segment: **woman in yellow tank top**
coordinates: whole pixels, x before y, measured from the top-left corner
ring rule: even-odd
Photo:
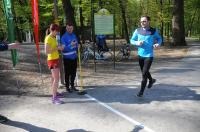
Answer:
[[[47,58],[47,62],[48,66],[51,71],[52,77],[51,83],[52,93],[52,103],[57,104],[62,104],[63,102],[58,98],[59,94],[57,91],[59,80],[59,70],[60,72],[59,63],[59,50],[63,50],[64,47],[62,46],[58,46],[57,43],[56,39],[56,35],[59,31],[59,26],[56,24],[51,24],[50,29],[50,33],[45,39],[45,53],[46,53],[48,57]]]

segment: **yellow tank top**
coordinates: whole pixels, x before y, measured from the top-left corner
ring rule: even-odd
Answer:
[[[45,44],[46,44],[52,49],[56,48],[57,46],[56,38],[53,37],[49,35],[45,37]],[[48,54],[47,60],[52,60],[60,58],[59,57],[59,53],[60,52],[56,51],[50,54]]]

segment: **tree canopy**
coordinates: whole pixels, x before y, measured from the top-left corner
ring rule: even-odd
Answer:
[[[81,30],[86,30],[91,29],[91,8],[93,3],[93,12],[95,13],[102,8],[106,8],[113,14],[115,14],[116,25],[115,25],[117,37],[123,38],[127,38],[131,36],[134,29],[139,26],[139,19],[141,15],[148,15],[152,18],[151,21],[151,26],[155,27],[159,30],[163,37],[168,38],[172,37],[172,22],[173,16],[174,0],[120,0],[61,0],[57,0],[58,2],[57,6],[58,12],[58,20],[61,26],[65,26],[66,21],[73,19],[75,20],[78,32]],[[24,39],[23,37],[25,32],[29,31],[33,31],[31,12],[31,2],[28,0],[13,0],[13,9],[17,33],[20,39]],[[200,19],[200,0],[184,0],[184,22],[185,36],[200,37],[200,27],[198,26]],[[39,12],[40,32],[41,36],[40,40],[43,41],[46,28],[54,21],[54,0],[39,0]],[[0,36],[6,35],[6,19],[4,13],[3,5],[1,0],[0,3],[0,15],[2,16],[0,20]],[[70,11],[66,12],[64,2],[70,2],[71,6]],[[73,13],[73,17],[65,13]]]

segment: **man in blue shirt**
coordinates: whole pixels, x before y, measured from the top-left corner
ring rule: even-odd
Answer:
[[[64,65],[65,77],[65,83],[66,89],[68,92],[72,92],[72,90],[77,91],[79,90],[74,87],[74,81],[76,76],[77,64],[77,60],[78,54],[77,56],[78,46],[78,41],[76,36],[73,32],[73,25],[70,23],[68,23],[66,27],[66,31],[61,38],[61,42],[64,46],[64,48],[62,52],[63,56]],[[68,86],[71,85],[71,88]]]
[[[98,52],[100,53],[102,51],[108,51],[109,50],[106,43],[106,36],[104,35],[97,35],[96,38],[96,40],[98,48]]]
[[[142,16],[140,20],[141,26],[141,28],[136,29],[133,34],[130,41],[131,43],[132,44],[138,48],[138,53],[139,63],[142,74],[141,88],[138,94],[137,95],[138,97],[142,97],[147,83],[147,79],[149,79],[148,89],[149,88],[153,87],[152,86],[156,81],[156,79],[152,78],[150,72],[149,72],[151,65],[153,61],[154,53],[154,48],[158,48],[161,45],[162,41],[162,40],[155,28],[150,27],[150,17],[148,16]]]

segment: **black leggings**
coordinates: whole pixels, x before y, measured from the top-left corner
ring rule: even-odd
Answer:
[[[74,81],[76,76],[77,64],[77,59],[71,60],[73,59],[63,59],[64,63],[65,78],[65,82],[66,88],[69,88],[69,78],[70,80],[71,85],[73,88],[74,84]]]
[[[153,57],[143,57],[139,56],[139,63],[142,74],[141,90],[142,94],[143,93],[147,83],[147,79],[149,79],[151,82],[152,78],[151,75],[149,71],[152,63],[153,61]]]

